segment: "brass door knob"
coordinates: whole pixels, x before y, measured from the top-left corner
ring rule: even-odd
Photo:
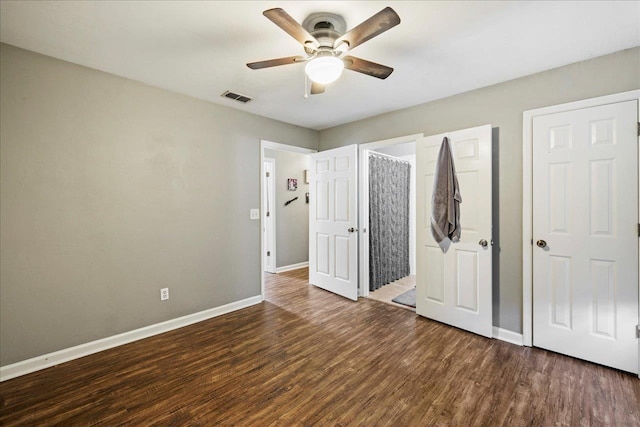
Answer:
[[[547,245],[546,241],[544,240],[538,240],[536,243],[537,246],[541,248],[545,248]]]
[[[483,239],[479,241],[479,245],[481,245],[481,246],[486,248],[488,245],[488,244],[487,240]]]

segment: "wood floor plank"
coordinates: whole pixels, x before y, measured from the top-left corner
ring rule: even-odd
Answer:
[[[352,302],[307,284],[307,269],[267,276],[265,303],[0,383],[0,426],[36,425],[183,425],[292,426],[296,425],[383,426],[463,425],[468,426],[640,426],[640,380],[631,375],[543,350],[516,346],[479,336],[416,316],[414,312],[369,299]]]

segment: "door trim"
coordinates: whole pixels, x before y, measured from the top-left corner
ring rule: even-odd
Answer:
[[[267,163],[269,163],[271,168],[271,180],[267,182],[265,172],[261,172],[261,178],[263,181],[262,191],[264,192],[266,186],[267,192],[271,192],[272,198],[271,202],[273,207],[269,219],[263,219],[264,223],[264,227],[260,228],[263,230],[263,236],[270,234],[271,238],[270,242],[264,242],[262,249],[262,256],[263,268],[269,273],[277,273],[277,269],[275,263],[277,257],[276,250],[276,231],[275,184],[277,177],[275,172],[276,170],[276,159],[265,157],[264,159],[263,166]],[[272,261],[271,268],[266,268],[266,251],[270,251],[270,255]],[[261,216],[265,214],[266,205],[265,207],[266,200],[263,200]]]
[[[264,233],[261,231],[265,228],[264,217],[262,211],[264,204],[264,190],[262,177],[265,175],[264,166],[264,162],[265,158],[264,153],[265,148],[304,154],[309,154],[316,153],[317,150],[279,143],[266,140],[260,140],[260,168],[259,177],[260,199],[259,204],[261,213],[260,216],[260,230],[259,234],[260,238],[260,245],[261,255],[264,248]],[[260,287],[261,285],[260,295],[261,301],[264,301],[265,291],[264,285],[265,277],[263,257],[261,256],[260,259]]]
[[[594,98],[526,111],[523,114],[523,193],[522,266],[523,298],[522,324],[523,342],[525,346],[532,347],[533,329],[533,227],[533,122],[534,117],[564,112],[633,100],[640,101],[640,89],[631,91]],[[640,123],[640,107],[638,120]]]
[[[359,170],[358,196],[359,198],[359,229],[361,230],[359,234],[359,274],[358,295],[366,298],[369,294],[369,236],[368,232],[369,214],[369,179],[368,160],[369,152],[376,149],[389,147],[395,145],[413,142],[417,143],[424,135],[422,134],[413,134],[384,140],[360,144],[358,146]]]

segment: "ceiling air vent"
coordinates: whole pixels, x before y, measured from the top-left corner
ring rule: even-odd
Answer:
[[[221,94],[222,97],[226,97],[243,103],[247,103],[253,100],[254,99],[247,96],[235,93],[228,90]]]

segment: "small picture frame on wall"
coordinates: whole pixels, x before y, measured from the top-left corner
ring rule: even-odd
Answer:
[[[289,178],[287,181],[287,189],[290,191],[295,191],[297,190],[298,180],[296,179]]]

